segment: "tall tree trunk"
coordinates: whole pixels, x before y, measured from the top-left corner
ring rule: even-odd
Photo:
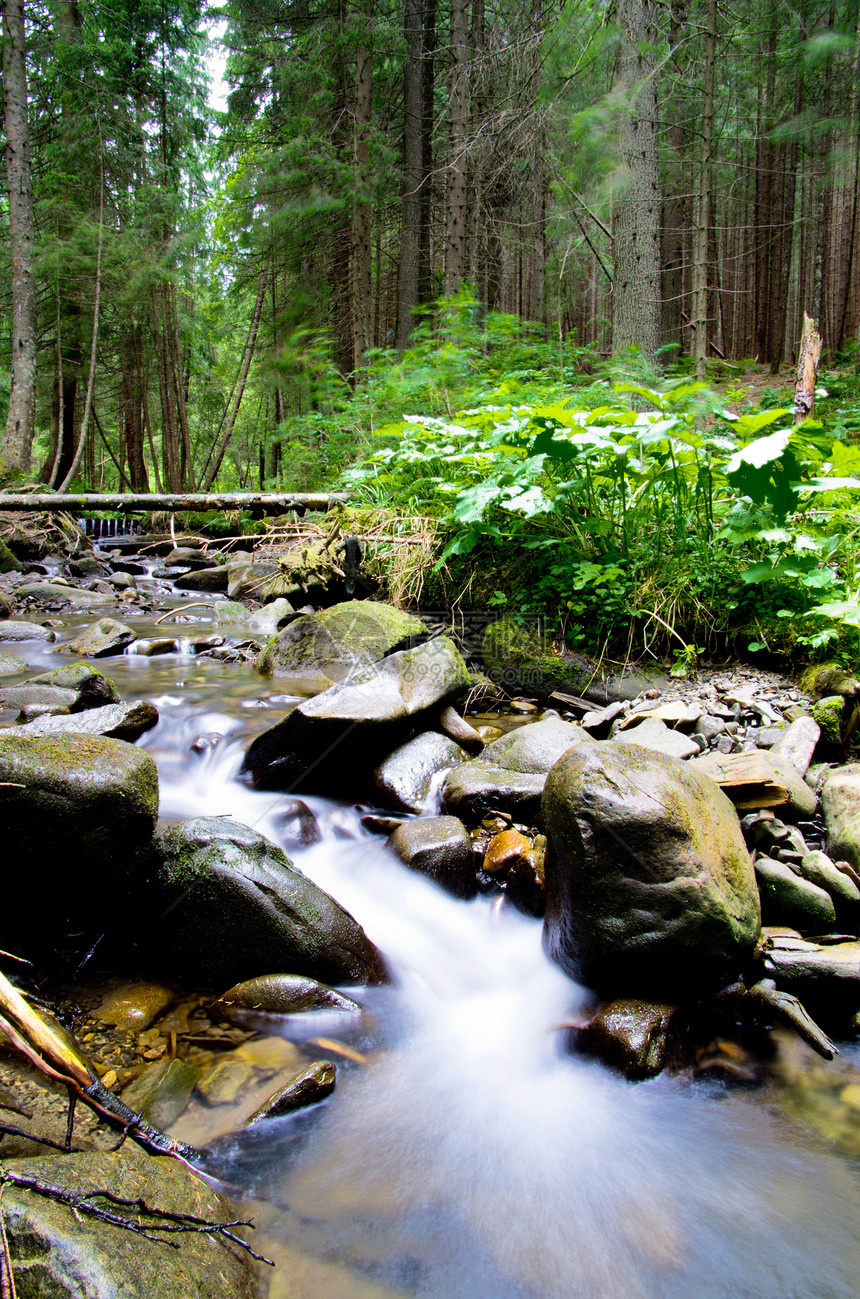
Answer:
[[[404,192],[402,207],[395,345],[401,353],[406,346],[415,323],[414,310],[420,303],[420,281],[422,185],[429,182],[423,172],[422,114],[423,110],[423,0],[404,0],[404,34],[406,46],[406,58],[404,68],[404,92],[402,166]]]
[[[434,296],[432,266],[431,229],[433,206],[433,188],[431,180],[433,173],[433,139],[435,116],[435,74],[437,41],[436,34],[437,0],[424,0],[424,19],[422,53],[423,68],[421,133],[422,147],[422,182],[420,198],[419,275],[418,294],[419,303],[426,303]]]
[[[25,58],[26,54],[23,0],[2,0],[3,58],[6,146],[6,168],[9,208],[11,267],[12,321],[11,393],[5,430],[0,445],[0,468],[16,469],[26,474],[29,470],[32,444],[35,434],[37,345],[36,292],[34,269],[35,232]]]
[[[666,351],[662,354],[666,363],[673,363],[682,352],[684,295],[683,291],[685,242],[690,220],[687,186],[683,181],[687,140],[683,109],[676,98],[666,106],[669,117],[668,142],[671,148],[670,179],[662,198],[661,231],[662,276],[661,281],[661,342]],[[669,43],[672,54],[672,66],[676,76],[686,61],[683,35],[686,29],[688,0],[672,0],[669,12]]]
[[[620,35],[617,88],[626,105],[620,112],[618,141],[622,173],[622,189],[616,204],[613,226],[614,265],[613,318],[613,352],[620,353],[636,345],[646,357],[653,360],[660,342],[661,310],[660,287],[660,196],[658,168],[656,73],[656,47],[658,39],[655,0],[618,0],[617,12]]]
[[[694,247],[694,299],[692,323],[696,376],[700,381],[705,380],[709,333],[709,279],[708,272],[711,228],[713,119],[714,111],[714,84],[717,8],[716,0],[708,0],[704,56],[700,162],[698,172],[697,213]]]
[[[373,297],[372,274],[372,207],[370,199],[370,132],[372,116],[372,0],[366,0],[366,10],[362,18],[362,39],[357,47],[354,80],[353,145],[354,183],[357,191],[353,218],[354,264],[353,281],[353,313],[354,353],[357,365],[372,344],[372,309]]]
[[[468,199],[465,150],[468,115],[468,72],[467,68],[468,10],[467,0],[451,0],[450,27],[449,105],[448,116],[449,129],[446,203],[445,208],[445,291],[447,295],[453,294],[461,287],[467,267],[466,247],[467,207]]]

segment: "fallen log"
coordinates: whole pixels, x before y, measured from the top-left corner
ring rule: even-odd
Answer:
[[[345,493],[259,493],[238,492],[228,493],[145,494],[141,493],[0,493],[0,512],[11,511],[82,513],[103,511],[132,512],[221,511],[248,509],[255,512],[280,514],[293,510],[302,513],[307,510],[325,511],[347,499]]]

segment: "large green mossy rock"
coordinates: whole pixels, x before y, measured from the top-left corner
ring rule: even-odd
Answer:
[[[427,727],[440,711],[467,690],[471,677],[459,652],[451,640],[442,637],[393,654],[373,666],[357,670],[346,680],[301,703],[278,724],[261,735],[250,745],[243,769],[259,787],[282,788],[353,796],[371,782],[373,766],[400,744]]]
[[[367,601],[348,601],[318,612],[297,617],[268,644],[255,661],[255,665],[261,673],[272,676],[316,680],[330,685],[342,679],[355,669],[372,665],[412,640],[424,640],[428,632],[421,620],[386,604]]]
[[[281,850],[247,826],[220,818],[199,818],[162,831],[156,838],[155,859],[142,890],[139,914],[141,945],[157,965],[193,983],[225,987],[275,970],[308,977],[333,985],[380,982],[385,976],[384,960],[352,916],[296,869]]]
[[[176,1248],[168,1248],[163,1237],[153,1240],[84,1215],[29,1190],[7,1185],[3,1195],[3,1214],[19,1299],[164,1299],[220,1299],[223,1295],[252,1299],[258,1289],[251,1260],[226,1242],[198,1233],[166,1237]],[[168,1213],[193,1215],[209,1221],[228,1222],[238,1216],[233,1206],[177,1160],[151,1158],[128,1145],[118,1153],[69,1153],[8,1161],[11,1172],[84,1197],[106,1192],[133,1204],[120,1212],[135,1220],[137,1199]]]
[[[29,678],[26,685],[44,685],[73,690],[77,693],[77,699],[72,711],[95,708],[120,702],[120,697],[113,680],[95,668],[87,664],[79,663],[51,670]]]
[[[52,736],[23,735],[8,730],[0,734],[0,838],[6,846],[3,867],[3,905],[0,909],[0,944],[22,955],[50,955],[57,937],[98,926],[128,907],[128,881],[140,856],[149,851],[158,809],[158,773],[151,755],[121,740],[72,734]]]
[[[559,689],[579,693],[589,685],[594,675],[593,671],[557,654],[535,626],[522,627],[514,619],[502,618],[490,624],[484,635],[482,646],[482,657],[486,671],[492,680],[511,692],[522,692],[543,698]]]
[[[551,955],[568,973],[605,995],[664,997],[679,1001],[718,987],[733,977],[752,954],[762,921],[754,871],[733,805],[709,777],[666,755],[614,741],[583,743],[567,751],[548,774],[543,802],[547,838],[545,943]]]

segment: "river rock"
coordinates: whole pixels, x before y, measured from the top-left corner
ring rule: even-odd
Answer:
[[[547,838],[545,943],[551,956],[571,974],[604,994],[686,997],[721,984],[751,955],[762,923],[753,867],[732,804],[707,777],[676,760],[634,745],[611,740],[584,743],[567,751],[549,772],[543,802]]]
[[[509,829],[496,834],[489,843],[485,856],[482,869],[488,874],[497,877],[505,876],[510,869],[524,860],[534,866],[534,855],[530,841],[520,831]]]
[[[845,859],[856,868],[860,868],[860,763],[853,763],[834,770],[824,784],[821,795],[822,811],[827,832],[827,850],[830,857],[835,860]]]
[[[86,657],[102,657],[120,653],[136,639],[136,633],[128,626],[111,618],[103,618],[93,624],[63,647],[68,652]]]
[[[556,716],[549,716],[540,720],[512,730],[486,746],[481,756],[481,761],[496,764],[508,772],[546,774],[566,750],[591,738],[579,726],[562,720]]]
[[[0,653],[0,676],[9,676],[26,671],[27,665],[26,661],[18,656],[10,654],[4,654]]]
[[[530,821],[538,813],[546,779],[545,773],[511,771],[482,759],[476,759],[451,769],[442,787],[442,802],[446,811],[473,825],[479,823],[489,812],[506,812],[524,821]]]
[[[818,804],[817,797],[792,764],[777,754],[757,750],[754,754],[747,752],[722,754],[712,752],[690,760],[691,767],[707,775],[724,790],[738,809],[746,810],[775,806],[786,806],[796,815],[811,816],[815,814]]]
[[[245,1256],[222,1241],[198,1233],[168,1237],[178,1248],[166,1248],[163,1238],[153,1241],[83,1215],[31,1191],[4,1186],[3,1213],[20,1298],[131,1299],[144,1295],[149,1299],[224,1299],[253,1299],[258,1289],[254,1270]],[[236,1218],[235,1208],[177,1160],[151,1158],[127,1144],[117,1153],[70,1153],[9,1161],[12,1169],[19,1174],[87,1196],[102,1190],[132,1202],[141,1197],[147,1204],[169,1212],[225,1222]]]
[[[293,867],[283,852],[249,827],[223,818],[199,818],[165,829],[157,836],[155,861],[149,871],[139,909],[142,942],[163,968],[196,984],[232,985],[257,976],[261,970],[284,970],[333,984],[376,983],[386,978],[383,959],[356,921],[336,902]]]
[[[426,875],[455,897],[468,899],[475,896],[477,885],[471,862],[471,839],[461,821],[451,816],[421,818],[401,824],[389,838],[388,843],[403,863],[413,870]]]
[[[244,559],[231,561],[228,566],[228,581],[227,594],[231,600],[242,600],[250,598],[263,603],[286,596],[296,588],[276,559]]]
[[[651,716],[634,727],[626,729],[618,734],[617,738],[619,742],[638,745],[680,760],[690,758],[699,754],[700,748],[696,742],[680,731],[666,725],[665,721],[656,716]]]
[[[322,681],[330,685],[357,669],[377,663],[388,654],[412,640],[426,640],[427,629],[420,620],[389,605],[368,601],[355,600],[338,604],[318,612],[299,616],[265,647],[255,662],[258,671],[266,675]]]
[[[804,715],[796,718],[775,742],[771,750],[771,754],[788,762],[796,769],[801,776],[805,777],[811,763],[820,734],[820,726],[812,717]]]
[[[136,1112],[142,1113],[147,1120],[161,1130],[169,1129],[185,1111],[201,1075],[201,1069],[177,1058],[171,1061],[161,1060],[147,1066],[140,1075],[125,1088],[122,1096],[123,1102]]]
[[[265,1119],[274,1118],[317,1103],[325,1099],[333,1092],[336,1082],[336,1069],[331,1061],[324,1060],[312,1063],[293,1077],[266,1100],[260,1108],[245,1121],[244,1127],[254,1126]]]
[[[232,1058],[218,1060],[207,1073],[197,1082],[197,1091],[205,1104],[211,1107],[233,1103],[253,1080],[253,1068],[242,1060]]]
[[[52,629],[33,622],[6,620],[0,622],[0,641],[19,642],[30,640],[35,640],[45,642],[55,642],[56,634]]]
[[[417,813],[426,810],[435,779],[440,773],[462,762],[467,756],[463,749],[451,739],[436,732],[428,731],[399,746],[374,768],[373,775],[374,786],[384,806],[397,810]]]
[[[364,1009],[355,1001],[334,989],[313,979],[284,974],[271,974],[244,981],[227,990],[210,1005],[209,1012],[213,1018],[237,1019],[246,1014],[291,1015],[317,1010],[334,1010],[347,1014],[360,1016]]]
[[[41,582],[37,583],[27,583],[15,589],[16,600],[26,599],[38,604],[54,606],[61,604],[88,607],[113,603],[113,596],[103,592],[64,585],[58,582]]]
[[[667,1066],[673,1053],[672,1029],[676,1008],[671,1005],[628,998],[613,1001],[603,1006],[594,1017],[581,1037],[578,1045],[597,1056],[632,1080],[639,1081],[656,1076]]]
[[[577,694],[593,679],[592,665],[583,659],[567,659],[556,653],[537,627],[523,628],[514,618],[502,618],[490,624],[484,635],[481,652],[485,668],[492,681],[502,686],[511,694],[521,690],[544,699],[559,689],[568,689]]]
[[[824,933],[836,923],[835,905],[828,892],[797,874],[786,864],[767,857],[757,857],[755,867],[761,901],[763,917],[768,924],[793,926],[803,933]]]
[[[30,677],[26,685],[46,685],[76,691],[76,700],[71,711],[79,711],[120,703],[120,698],[114,682],[101,672],[87,664],[74,664]]]
[[[25,683],[20,685],[0,688],[0,707],[7,709],[18,709],[22,711],[34,708],[53,711],[57,713],[70,713],[79,698],[76,691],[56,686]]]
[[[351,678],[301,703],[278,724],[258,737],[248,749],[243,769],[261,787],[354,794],[360,772],[367,771],[395,747],[423,728],[438,709],[455,700],[469,685],[469,673],[453,642],[443,637],[388,656],[382,662],[354,673]]]
[[[485,746],[485,740],[478,730],[472,726],[451,706],[447,706],[440,712],[439,723],[440,729],[464,748],[471,753],[481,752]]]
[[[229,577],[228,565],[215,565],[183,573],[175,577],[174,582],[177,587],[184,590],[218,593],[226,593],[228,589]]]
[[[120,740],[80,735],[36,736],[7,730],[0,734],[0,838],[14,849],[16,866],[7,869],[4,880],[4,905],[0,912],[0,944],[26,956],[35,952],[52,956],[57,935],[102,925],[129,907],[128,878],[150,846],[158,805],[157,767],[149,754]]]
[[[828,892],[832,898],[839,911],[860,902],[860,888],[848,875],[838,868],[829,856],[820,849],[804,854],[797,870],[803,877]]]
[[[136,982],[115,988],[105,996],[93,1015],[102,1022],[128,1030],[145,1031],[175,1001],[175,994],[162,985]]]

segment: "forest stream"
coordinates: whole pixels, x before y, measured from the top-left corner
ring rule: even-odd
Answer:
[[[292,1041],[296,1059],[319,1057],[309,1038],[342,1046],[336,1091],[324,1104],[237,1132],[249,1106],[193,1107],[170,1128],[171,1134],[199,1145],[215,1140],[225,1180],[247,1191],[258,1227],[254,1244],[277,1262],[259,1284],[274,1299],[627,1299],[694,1296],[710,1299],[848,1299],[860,1274],[860,1185],[843,1141],[827,1142],[807,1124],[785,1115],[786,1079],[749,1091],[664,1073],[649,1082],[630,1083],[598,1062],[566,1052],[566,1025],[576,1023],[589,997],[542,952],[541,924],[496,897],[459,901],[400,864],[360,819],[374,809],[309,795],[302,798],[318,827],[317,843],[297,848],[293,822],[282,817],[286,795],[256,791],[236,778],[248,742],[298,700],[295,683],[261,679],[248,665],[219,662],[180,652],[147,657],[131,648],[103,663],[124,700],[145,699],[157,705],[160,721],[138,741],[158,763],[162,820],[170,822],[198,816],[233,817],[281,844],[299,868],[351,912],[386,957],[393,983],[354,993],[368,1011],[357,1030],[325,1010],[258,1024],[266,1035]],[[30,643],[14,647],[27,658],[28,674],[57,666],[55,647]],[[198,608],[171,634],[211,631],[211,610]],[[54,623],[61,642],[91,619],[78,614]],[[165,627],[137,617],[132,623],[141,638],[164,634]],[[834,1069],[860,1062],[856,1048],[847,1046]],[[833,1082],[823,1082],[812,1108],[832,1093]]]

